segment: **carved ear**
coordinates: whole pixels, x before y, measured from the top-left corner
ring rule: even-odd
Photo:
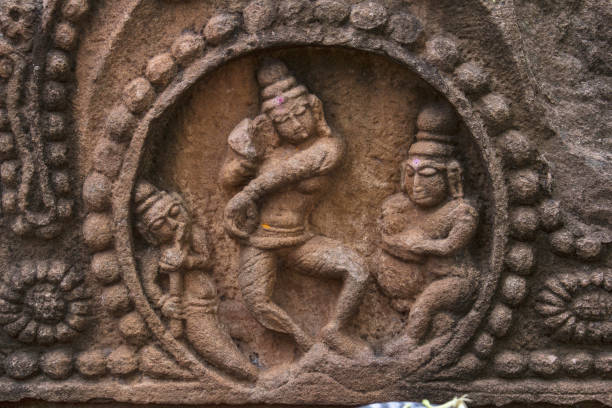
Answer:
[[[405,181],[406,177],[406,169],[408,165],[409,162],[410,161],[406,160],[400,163],[400,190],[403,192],[407,191],[406,190],[406,185]]]
[[[451,195],[455,198],[461,198],[464,196],[462,180],[462,168],[457,160],[452,160],[448,162],[446,168],[449,187]]]
[[[316,121],[318,131],[320,136],[325,136],[327,137],[331,136],[331,130],[325,119],[324,114],[322,102],[317,96],[313,94],[309,94],[308,97],[309,104],[311,107],[315,121]]]

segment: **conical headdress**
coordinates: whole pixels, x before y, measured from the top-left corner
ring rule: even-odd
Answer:
[[[409,155],[413,155],[439,157],[447,158],[453,156],[455,149],[455,135],[458,130],[458,119],[452,107],[447,103],[438,102],[427,105],[422,109],[417,118],[417,129],[416,140],[411,146],[409,150]]]
[[[157,202],[164,197],[167,193],[161,191],[156,187],[152,184],[144,180],[137,183],[134,194],[135,213],[138,215],[142,215]]]
[[[261,108],[263,112],[267,112],[276,107],[285,103],[290,99],[296,99],[309,93],[304,85],[298,85],[295,79],[289,72],[285,64],[281,60],[269,58],[264,60],[257,74],[257,78],[261,89],[262,104]]]

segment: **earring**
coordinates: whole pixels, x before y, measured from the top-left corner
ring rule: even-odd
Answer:
[[[463,190],[462,179],[462,169],[460,165],[457,160],[452,160],[447,164],[446,169],[449,186],[450,191],[453,198],[462,198],[464,194]]]

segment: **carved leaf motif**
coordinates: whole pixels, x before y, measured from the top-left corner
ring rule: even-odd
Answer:
[[[549,327],[557,327],[564,323],[570,316],[571,315],[567,312],[554,316],[548,318],[544,320],[545,325]]]
[[[570,301],[571,300],[571,296],[565,289],[558,280],[552,280],[548,281],[546,286],[556,295],[566,301]]]
[[[554,294],[549,291],[541,291],[538,297],[538,300],[544,303],[561,307],[565,306],[564,302],[558,297]]]
[[[535,307],[536,311],[538,311],[541,315],[546,316],[551,316],[556,315],[562,312],[564,308],[554,305],[552,305],[544,303],[537,303]]]

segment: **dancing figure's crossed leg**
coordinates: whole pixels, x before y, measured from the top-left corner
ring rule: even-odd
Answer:
[[[356,313],[365,293],[369,275],[360,256],[356,253],[335,240],[320,236],[313,238],[303,245],[292,251],[288,256],[288,264],[297,269],[298,272],[306,275],[343,280],[343,285],[329,322],[321,331],[322,338],[328,345],[341,353],[353,356],[361,354],[370,354],[370,349],[364,343],[350,337],[340,331],[345,327],[351,317]]]
[[[272,251],[249,247],[242,247],[240,253],[240,271],[238,277],[238,282],[242,292],[243,301],[254,316],[264,327],[275,331],[291,335],[303,351],[307,351],[312,346],[313,341],[293,320],[283,309],[273,302],[272,297],[275,284],[278,265],[276,255]]]

